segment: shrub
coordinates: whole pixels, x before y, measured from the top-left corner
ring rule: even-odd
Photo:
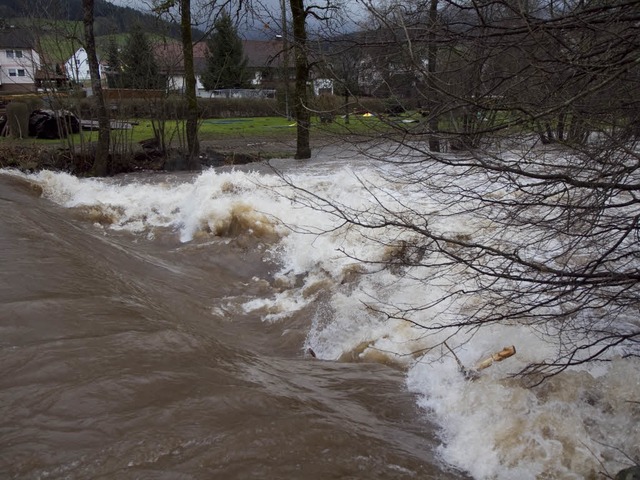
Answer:
[[[359,97],[356,99],[349,100],[354,104],[351,110],[352,113],[364,113],[369,112],[373,113],[380,114],[384,113],[386,106],[386,100],[378,98],[370,97]]]
[[[29,119],[30,109],[26,102],[19,102],[13,101],[7,105],[6,112],[7,110],[7,120],[9,127],[9,131],[12,137],[17,138],[24,138],[28,137],[29,127]]]
[[[219,118],[242,117],[256,117],[273,116],[278,114],[278,108],[276,99],[219,98],[212,98],[208,99],[199,99],[199,104],[202,118]]]
[[[170,95],[162,98],[132,98],[112,99],[109,103],[113,118],[182,119],[186,118],[187,108],[185,99],[178,95]],[[198,102],[201,118],[262,117],[278,115],[284,113],[278,110],[277,101],[273,99],[221,98],[199,98]],[[95,102],[92,98],[67,98],[64,108],[69,109],[82,118],[95,118],[96,111]]]
[[[331,123],[334,119],[336,114],[339,112],[341,104],[341,99],[331,94],[322,94],[312,99],[311,107],[318,116],[322,123]]]

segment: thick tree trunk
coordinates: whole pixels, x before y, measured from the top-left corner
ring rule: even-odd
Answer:
[[[435,152],[440,152],[440,142],[438,137],[439,125],[439,107],[436,100],[436,87],[435,77],[437,66],[437,48],[435,42],[436,36],[435,27],[436,29],[438,9],[437,11],[438,0],[431,0],[430,4],[429,17],[428,50],[428,68],[427,85],[429,93],[429,128],[430,132],[429,139],[429,150]]]
[[[290,56],[287,20],[286,5],[285,0],[281,0],[282,31],[283,47],[284,56],[283,57],[283,68],[284,90],[285,112],[287,120],[291,120],[291,114],[289,101],[290,93],[290,81],[289,60]]]
[[[181,31],[185,73],[185,95],[187,103],[186,134],[188,154],[187,164],[187,168],[191,170],[200,170],[199,149],[199,142],[197,133],[198,127],[198,107],[196,91],[196,80],[194,68],[194,61],[192,37],[191,22],[190,0],[181,0]]]
[[[101,85],[101,81],[95,43],[95,39],[93,27],[94,21],[94,0],[83,0],[83,19],[85,39],[85,49],[87,53],[93,94],[97,104],[98,128],[98,139],[93,167],[93,174],[103,176],[109,174],[109,161],[110,125],[109,116],[104,97]]]
[[[306,46],[306,11],[304,5],[304,0],[290,0],[293,28],[295,60],[296,79],[295,80],[294,107],[297,123],[296,159],[307,159],[311,157],[310,140],[310,114],[307,107],[308,103],[307,83],[309,79],[309,70],[310,70]]]

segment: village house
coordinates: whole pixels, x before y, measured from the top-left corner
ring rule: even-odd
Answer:
[[[182,48],[182,44],[175,41],[154,44],[154,54],[158,68],[159,74],[164,77],[167,90],[172,91],[183,92],[185,87],[185,74]],[[197,87],[198,91],[203,89],[200,79],[200,75],[205,64],[205,59],[206,45],[201,42],[193,45],[194,61],[194,66],[196,73]]]
[[[91,80],[87,53],[85,49],[81,47],[65,62],[64,67],[67,76],[70,81],[80,85],[89,85]],[[100,78],[105,78],[104,65],[99,61]]]
[[[275,95],[275,88],[283,77],[284,69],[284,55],[282,51],[282,41],[243,40],[244,53],[247,58],[247,64],[252,92],[260,92],[262,96]],[[181,43],[176,42],[157,44],[154,49],[157,63],[161,74],[165,77],[168,90],[184,91],[184,66]],[[219,92],[206,91],[201,81],[201,77],[206,68],[207,42],[199,42],[194,45],[194,64],[197,82],[197,91],[199,96],[204,97],[219,96]],[[292,60],[288,65],[289,75],[291,79],[294,72]],[[249,95],[247,90],[244,94]]]
[[[283,47],[281,40],[243,40],[244,53],[247,59],[247,68],[249,75],[249,88],[233,92],[225,91],[206,91],[201,81],[201,77],[207,66],[207,42],[194,43],[194,66],[197,84],[197,94],[201,97],[233,96],[256,97],[273,97],[278,86],[282,84],[286,67],[292,85],[295,77],[294,61],[291,57],[285,68]],[[154,53],[160,74],[163,78],[167,91],[183,92],[185,87],[185,78],[182,45],[176,41],[159,43],[154,46]],[[90,76],[87,53],[84,48],[79,48],[62,66],[62,72],[51,72],[47,77],[61,76],[70,82],[86,87],[90,86]],[[333,82],[328,79],[313,79],[313,90],[316,95],[323,93],[333,93]],[[101,61],[99,63],[101,78],[106,79],[108,74],[108,66]],[[35,78],[42,77],[43,73],[38,73]]]
[[[36,75],[41,66],[40,57],[34,47],[34,42],[27,30],[13,27],[9,27],[0,29],[0,93],[11,93],[32,92],[36,90]]]
[[[295,69],[294,60],[291,55],[286,63],[282,40],[243,40],[243,50],[247,60],[250,88],[232,91],[228,90],[207,91],[202,84],[201,77],[207,66],[207,42],[199,42],[194,45],[194,62],[197,84],[197,94],[201,97],[216,97],[225,96],[248,97],[275,97],[276,90],[283,83],[285,68],[288,72],[289,78],[292,86],[295,79]],[[177,42],[157,44],[154,50],[160,73],[165,76],[167,88],[174,91],[184,92],[184,69],[181,44]],[[312,80],[314,94],[333,93],[333,80],[325,78],[317,78]]]

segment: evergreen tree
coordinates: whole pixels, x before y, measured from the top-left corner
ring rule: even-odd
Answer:
[[[128,38],[120,58],[122,67],[121,84],[122,88],[145,89],[152,89],[161,87],[160,78],[158,72],[158,67],[154,56],[152,47],[146,35],[139,25],[133,28]]]
[[[202,76],[202,85],[208,90],[231,88],[241,88],[247,86],[248,78],[246,66],[247,60],[244,54],[242,42],[232,21],[228,14],[224,13],[214,22],[214,31],[207,43],[208,49],[206,70]]]
[[[118,46],[114,36],[110,36],[109,43],[107,49],[107,59],[108,69],[106,73],[109,88],[121,88],[121,69],[120,54]]]

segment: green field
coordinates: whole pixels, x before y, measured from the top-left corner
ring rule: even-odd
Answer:
[[[295,136],[295,124],[283,117],[259,117],[253,118],[205,119],[200,122],[198,132],[199,140],[204,141],[213,141],[223,138],[235,138],[255,136],[261,138],[286,139]],[[128,138],[130,142],[137,143],[143,140],[154,138],[154,126],[151,120],[145,119],[129,120],[132,125],[132,130],[111,130],[112,139]],[[170,144],[177,144],[184,135],[184,121],[171,121],[164,123],[165,135]],[[97,137],[97,131],[85,131],[80,134],[72,136],[80,140],[81,134],[85,140],[93,141]]]
[[[280,140],[284,141],[294,139],[296,134],[296,125],[294,120],[289,120],[283,117],[274,116],[272,117],[235,118],[220,118],[204,119],[200,121],[198,133],[200,141],[213,141],[223,139],[256,137],[262,139]],[[312,130],[311,135],[330,135],[334,136],[359,134],[364,135],[390,129],[388,124],[375,117],[364,117],[360,115],[352,115],[348,125],[342,117],[337,118],[331,123],[322,123],[316,118],[312,118]],[[111,129],[111,136],[114,142],[120,143],[125,142],[136,144],[143,140],[154,138],[154,123],[148,119],[125,119],[126,124],[131,125],[130,129]],[[70,144],[79,145],[85,142],[97,141],[97,131],[90,131],[86,130],[65,139],[53,140],[41,140],[32,138],[21,140],[21,142],[33,144],[50,145]],[[177,145],[184,136],[184,121],[169,120],[165,124],[165,137],[170,145]],[[0,142],[15,141],[7,138],[1,138]],[[155,122],[156,129],[159,122]]]

